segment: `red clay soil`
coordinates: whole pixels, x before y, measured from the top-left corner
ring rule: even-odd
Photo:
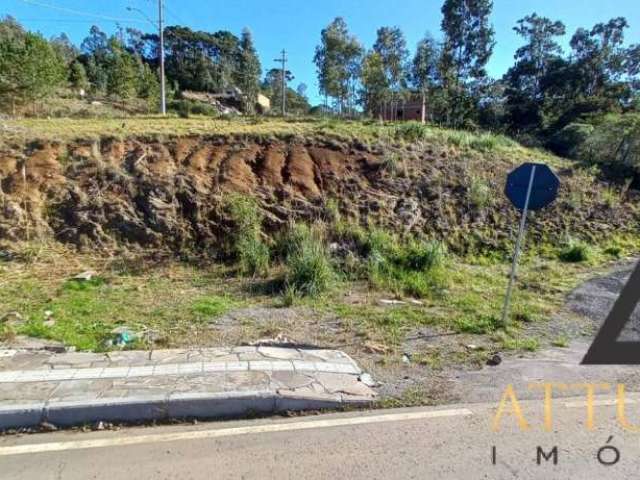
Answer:
[[[265,231],[271,232],[293,220],[327,220],[331,216],[326,202],[332,198],[346,220],[445,240],[454,250],[499,249],[511,242],[517,215],[504,199],[501,191],[506,173],[513,166],[510,160],[455,151],[451,147],[383,150],[322,139],[299,141],[255,141],[185,136],[164,141],[141,139],[40,143],[8,148],[0,153],[0,240],[48,237],[87,248],[163,248],[176,251],[205,249],[215,252],[231,227],[225,213],[225,202],[231,191],[254,196],[265,215]],[[530,232],[533,238],[562,238],[568,234],[593,237],[636,230],[640,221],[632,193],[616,205],[604,200],[603,184],[582,181],[570,167],[560,172],[563,182],[561,197],[554,206],[537,215]],[[489,188],[488,205],[474,205],[470,194],[472,179],[479,179]],[[579,207],[574,200],[579,193],[582,199]]]

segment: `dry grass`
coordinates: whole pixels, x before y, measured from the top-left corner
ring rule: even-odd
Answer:
[[[148,115],[123,118],[99,118],[79,119],[73,118],[4,120],[0,126],[0,143],[23,143],[36,139],[42,140],[65,141],[95,139],[102,137],[126,138],[131,137],[222,136],[243,136],[255,138],[264,137],[320,137],[346,141],[356,141],[370,145],[413,144],[419,148],[434,145],[440,145],[455,150],[474,153],[486,158],[496,153],[514,163],[530,160],[545,161],[557,166],[566,162],[545,152],[528,149],[503,136],[485,132],[467,132],[414,123],[381,123],[369,121],[346,121],[335,119],[301,118],[286,119],[262,117],[231,117],[227,119],[196,116],[184,119],[173,116]],[[420,133],[417,137],[415,131]]]

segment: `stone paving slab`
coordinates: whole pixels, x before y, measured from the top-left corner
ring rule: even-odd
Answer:
[[[36,426],[44,421],[62,426],[104,421],[136,422],[180,417],[213,418],[245,415],[250,412],[267,413],[289,410],[335,408],[348,404],[366,405],[373,401],[375,394],[371,388],[360,380],[362,371],[346,353],[333,350],[313,350],[272,347],[236,347],[189,350],[121,351],[102,354],[80,352],[64,353],[18,350],[0,350],[0,429]]]

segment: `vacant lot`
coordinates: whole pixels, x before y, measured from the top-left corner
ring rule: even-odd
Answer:
[[[4,340],[20,335],[57,340],[84,350],[231,345],[264,341],[342,348],[389,385],[389,394],[404,394],[404,404],[437,401],[437,373],[448,368],[471,368],[482,365],[496,353],[534,351],[544,345],[564,346],[574,336],[593,333],[589,322],[556,316],[568,291],[612,262],[639,252],[637,194],[624,185],[609,182],[598,170],[525,148],[502,136],[453,131],[413,124],[383,125],[362,122],[181,119],[150,117],[118,120],[27,120],[6,122],[0,169],[3,208],[0,218],[0,310]],[[549,163],[562,177],[562,190],[555,206],[532,217],[510,316],[506,324],[499,320],[518,216],[501,195],[506,173],[516,164],[532,159]]]

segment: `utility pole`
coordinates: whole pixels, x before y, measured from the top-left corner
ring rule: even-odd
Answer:
[[[163,0],[158,0],[158,23],[154,22],[146,13],[138,8],[129,6],[125,7],[129,11],[135,11],[142,15],[148,22],[159,30],[159,59],[160,73],[161,95],[161,111],[162,115],[166,115],[166,95],[165,68],[164,61],[165,57],[164,42],[164,21],[163,8],[164,10]]]
[[[286,55],[286,51],[283,49],[281,53],[282,57],[273,60],[281,63],[282,67],[281,66],[282,84],[282,116],[285,117],[286,115],[286,62],[287,60]]]
[[[166,115],[166,96],[165,73],[165,61],[163,23],[163,0],[158,0],[158,8],[159,12],[158,21],[159,32],[160,48],[160,60],[161,94],[161,112],[163,116]]]

